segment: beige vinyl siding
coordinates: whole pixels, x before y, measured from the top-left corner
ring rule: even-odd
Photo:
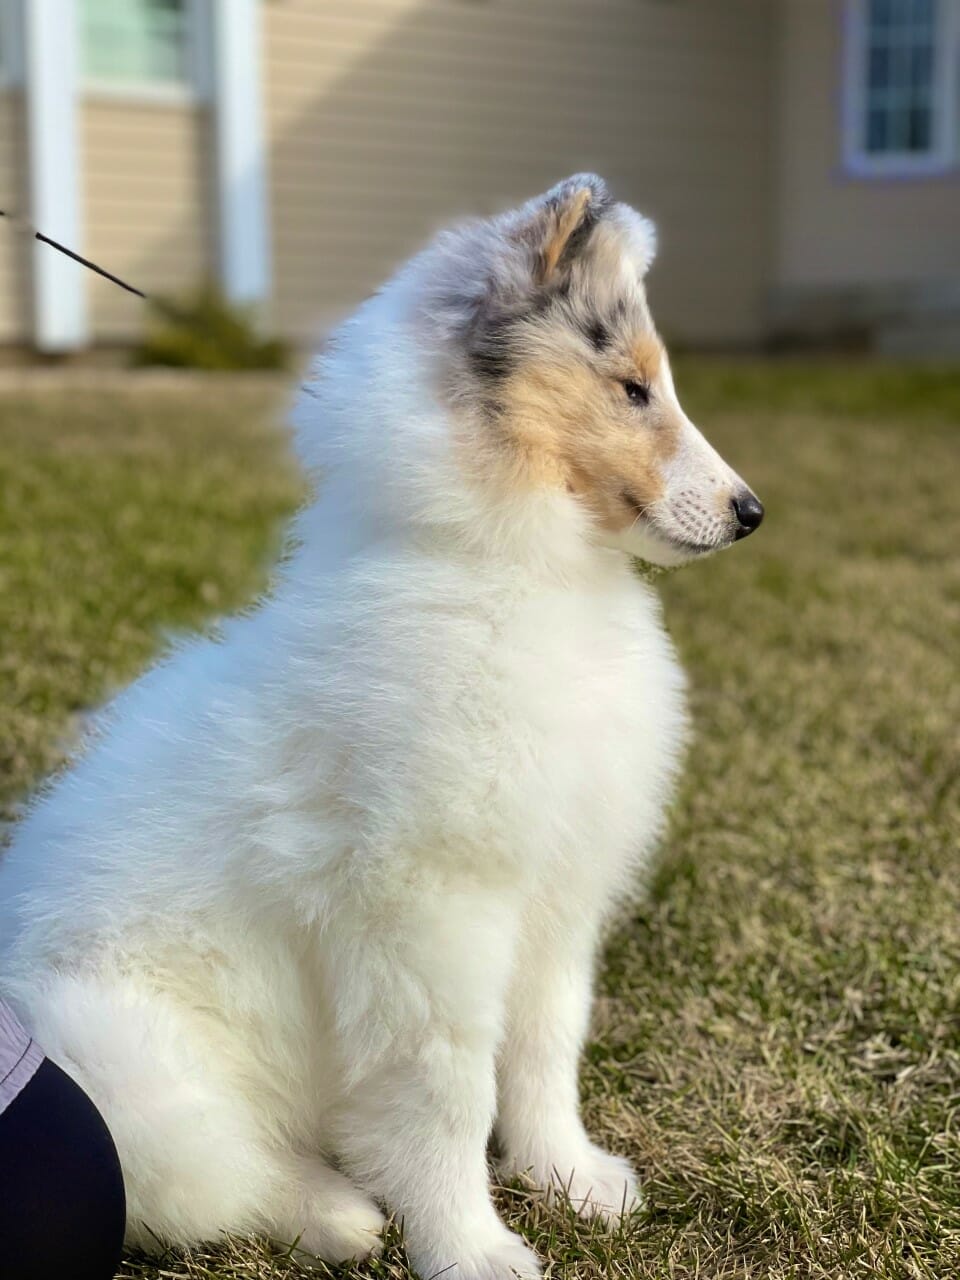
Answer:
[[[782,109],[779,153],[780,219],[778,266],[779,284],[793,290],[840,289],[858,286],[926,285],[940,291],[950,280],[960,287],[960,168],[947,177],[883,179],[850,177],[842,167],[840,106],[842,38],[838,0],[786,0],[782,36]]]
[[[33,242],[11,225],[0,227],[0,343],[22,343],[30,340],[31,307],[30,298],[30,260]],[[3,196],[3,209],[22,212],[26,210],[28,195],[24,130],[25,126],[22,96],[15,91],[2,91],[0,95],[0,190]]]
[[[608,179],[616,193],[658,219],[662,251],[650,283],[656,314],[665,331],[691,341],[746,341],[759,335],[772,242],[771,75],[776,6],[766,0],[530,0],[481,4],[457,0],[289,0],[263,6],[276,320],[283,331],[301,338],[349,309],[446,220],[524,199],[577,169],[595,169]]]
[[[146,292],[174,293],[191,288],[214,272],[208,118],[204,109],[192,103],[144,102],[105,98],[84,101],[81,111],[81,173],[86,254]],[[143,301],[90,274],[88,281],[91,329],[96,342],[128,341],[141,330],[146,313]]]

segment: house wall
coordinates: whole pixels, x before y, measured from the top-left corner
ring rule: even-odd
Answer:
[[[655,315],[666,333],[695,343],[747,342],[760,336],[773,253],[774,183],[771,110],[777,5],[763,0],[514,0],[508,5],[445,0],[289,0],[263,6],[276,321],[285,333],[300,338],[352,307],[443,222],[461,214],[490,211],[529,196],[578,169],[603,173],[616,192],[659,222],[661,253],[650,282]]]
[[[777,257],[778,282],[787,296],[827,291],[875,290],[878,294],[906,284],[915,295],[927,289],[940,294],[952,283],[960,290],[960,170],[946,177],[879,180],[851,177],[843,172],[840,119],[842,38],[841,0],[785,0],[781,37],[781,113],[778,155],[780,212]]]
[[[11,225],[0,228],[0,343],[20,343],[28,340],[31,314],[29,263],[31,255],[31,243]],[[11,90],[0,92],[0,190],[3,194],[5,208],[24,212],[27,200],[27,179],[23,103],[21,94]]]
[[[148,102],[108,97],[83,100],[80,110],[81,170],[85,254],[146,292],[173,293],[193,287],[214,272],[212,199],[207,110],[191,102]],[[127,341],[141,332],[145,314],[143,301],[90,273],[88,281],[91,332],[95,342]]]

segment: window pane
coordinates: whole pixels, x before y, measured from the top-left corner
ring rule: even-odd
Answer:
[[[910,80],[910,48],[906,44],[894,48],[891,52],[891,70],[890,83],[894,88],[903,89],[909,86]]]
[[[869,52],[869,68],[868,73],[869,87],[871,91],[885,88],[889,82],[890,74],[890,63],[889,50],[885,47],[874,47]]]
[[[868,152],[875,153],[884,152],[887,148],[887,116],[885,111],[873,108],[868,114],[866,148]]]
[[[933,79],[933,50],[931,45],[919,45],[912,50],[911,83],[915,90],[921,90],[929,94]]]
[[[915,25],[925,26],[932,29],[933,21],[933,0],[913,0],[912,11],[912,20]]]
[[[871,29],[883,28],[890,24],[892,0],[870,0],[870,6],[868,18]]]
[[[910,112],[909,121],[908,147],[911,152],[924,152],[929,150],[931,146],[931,113],[929,107],[925,108],[915,108]]]
[[[82,53],[84,73],[92,78],[121,81],[184,82],[188,79],[186,0],[82,0]]]
[[[888,150],[895,152],[908,151],[909,127],[909,120],[908,113],[901,108],[892,111],[888,117]]]
[[[866,150],[872,153],[923,153],[933,147],[935,72],[934,44],[939,0],[868,0],[863,133]]]

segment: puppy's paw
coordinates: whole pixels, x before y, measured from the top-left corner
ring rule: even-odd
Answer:
[[[556,1193],[566,1198],[581,1216],[599,1218],[612,1225],[642,1208],[643,1202],[638,1190],[636,1175],[627,1160],[596,1147],[592,1147],[587,1158],[565,1176],[562,1170],[556,1171],[552,1180]]]
[[[504,1172],[517,1177],[531,1187],[543,1192],[550,1200],[569,1203],[580,1216],[599,1219],[613,1225],[643,1207],[643,1202],[638,1190],[636,1175],[627,1160],[591,1144],[574,1156],[567,1155],[537,1161],[523,1166],[517,1158],[501,1166]]]
[[[503,1228],[495,1240],[481,1245],[477,1242],[466,1242],[460,1246],[422,1251],[410,1247],[411,1259],[418,1274],[426,1280],[441,1273],[450,1280],[536,1280],[543,1272],[536,1256],[519,1236]]]
[[[381,1233],[385,1222],[384,1216],[372,1201],[337,1214],[327,1213],[307,1226],[302,1232],[293,1253],[301,1263],[308,1263],[312,1256],[324,1263],[337,1264],[360,1261],[380,1253],[382,1249]]]
[[[297,1229],[298,1240],[294,1251],[300,1263],[309,1263],[311,1255],[326,1263],[337,1264],[360,1260],[380,1253],[382,1248],[381,1233],[385,1224],[384,1215],[371,1198],[341,1175],[323,1166],[318,1166],[312,1178],[305,1179]]]

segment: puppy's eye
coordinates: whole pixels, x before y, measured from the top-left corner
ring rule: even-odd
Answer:
[[[640,382],[628,379],[624,381],[623,385],[627,396],[631,403],[640,406],[646,406],[650,403],[651,395],[650,390],[648,386]]]

